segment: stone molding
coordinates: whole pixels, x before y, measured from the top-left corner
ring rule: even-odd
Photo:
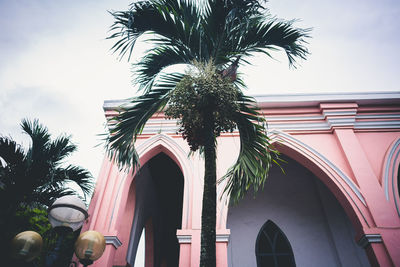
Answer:
[[[107,244],[111,244],[116,248],[120,247],[122,244],[122,243],[117,236],[104,236],[106,243]]]
[[[363,235],[358,241],[357,244],[363,248],[366,248],[369,244],[374,243],[381,243],[383,242],[382,238],[380,234],[365,234],[367,235]]]

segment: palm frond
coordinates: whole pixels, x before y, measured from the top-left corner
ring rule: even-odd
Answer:
[[[42,205],[49,207],[52,205],[55,200],[61,197],[68,195],[75,195],[78,193],[77,192],[69,188],[59,187],[55,188],[52,188],[42,189],[39,191],[35,191],[31,196],[31,198],[27,204],[30,206],[39,204]]]
[[[194,58],[190,51],[184,48],[180,49],[175,46],[161,45],[156,48],[143,57],[141,61],[134,65],[135,77],[135,83],[140,85],[142,89],[147,88],[149,90],[153,87],[147,85],[152,85],[158,74],[164,69],[169,66],[177,64],[189,64]],[[145,92],[149,91],[144,90]]]
[[[59,169],[59,173],[64,176],[63,180],[65,181],[69,180],[75,182],[82,190],[86,196],[89,196],[92,192],[94,188],[93,178],[90,172],[87,170],[77,166],[70,165],[65,168],[66,169],[60,170]]]
[[[25,153],[22,147],[13,140],[11,138],[0,136],[0,156],[4,161],[6,166],[7,165],[15,165],[21,163],[25,158]],[[0,168],[5,168],[5,166],[3,166],[0,162]]]
[[[253,98],[242,95],[240,97],[240,111],[237,112],[235,119],[240,135],[240,151],[236,163],[230,168],[225,176],[221,178],[219,182],[227,179],[225,190],[235,203],[242,198],[248,190],[252,187],[254,192],[256,192],[263,187],[267,177],[272,162],[276,161],[279,154],[271,145],[265,130],[265,120],[258,111],[255,100]]]
[[[42,148],[47,146],[50,141],[50,135],[46,126],[41,125],[37,119],[33,120],[33,122],[27,119],[23,119],[21,123],[21,126],[24,132],[29,135],[32,141],[32,143],[30,148],[28,152],[28,157],[32,158],[36,158],[36,154],[39,154],[43,153],[43,152]]]
[[[31,142],[35,142],[39,145],[44,145],[48,142],[50,141],[50,135],[47,128],[41,124],[39,122],[37,119],[34,119],[33,122],[27,119],[22,119],[21,123],[21,127],[25,133],[29,135],[33,141]]]
[[[17,145],[11,138],[0,137],[0,157],[5,160],[6,166],[0,166],[0,180],[3,184],[1,199],[7,197],[14,208],[21,204],[30,206],[36,203],[41,203],[47,205],[50,197],[57,198],[75,191],[66,188],[66,182],[72,181],[82,188],[82,190],[86,195],[90,194],[93,186],[92,177],[88,171],[79,167],[70,165],[65,168],[61,166],[61,161],[71,154],[77,147],[71,143],[69,136],[59,136],[53,141],[46,127],[39,123],[37,119],[32,121],[24,118],[21,123],[22,130],[31,137],[32,141],[26,153],[20,145]]]
[[[61,161],[73,153],[77,149],[76,145],[71,143],[70,136],[59,136],[53,141],[49,144],[48,148],[48,152],[49,158],[51,158],[52,162],[57,163]]]
[[[229,30],[229,38],[227,38],[224,48],[224,53],[241,54],[247,56],[259,52],[263,53],[271,57],[270,51],[283,50],[287,55],[289,62],[289,66],[296,67],[296,59],[305,59],[309,52],[305,45],[307,44],[306,39],[310,37],[309,32],[310,34],[311,29],[305,29],[297,28],[293,26],[294,21],[286,21],[270,18],[266,23],[264,15],[259,15],[250,18]]]
[[[118,40],[111,49],[122,57],[127,54],[131,56],[136,40],[145,33],[154,34],[146,40],[156,45],[135,65],[136,82],[145,94],[131,99],[129,105],[121,108],[119,114],[110,121],[110,134],[106,140],[106,147],[110,156],[116,161],[121,168],[127,168],[131,165],[135,168],[139,166],[139,160],[135,149],[134,142],[143,129],[147,121],[154,113],[159,111],[168,103],[169,93],[183,76],[170,75],[171,81],[167,80],[167,74],[161,74],[166,67],[177,64],[191,64],[195,61],[206,62],[212,60],[221,73],[232,65],[236,58],[242,63],[249,63],[248,58],[260,52],[272,58],[272,51],[284,51],[289,59],[289,66],[296,67],[297,60],[306,58],[309,53],[305,45],[311,29],[294,28],[294,21],[283,21],[270,16],[262,0],[208,0],[201,4],[186,0],[150,0],[133,3],[130,10],[125,12],[112,12],[115,21],[111,28],[112,33],[108,38]],[[228,180],[226,191],[231,194],[233,199],[238,200],[252,185],[255,192],[263,186],[271,163],[276,161],[278,154],[271,146],[264,127],[265,120],[259,113],[254,99],[240,95],[240,110],[234,115],[240,135],[241,150],[237,161],[224,178]],[[235,82],[237,86],[244,87],[243,81],[238,78]]]
[[[130,59],[136,40],[145,33],[154,33],[162,36],[168,39],[170,43],[179,43],[188,47],[192,47],[197,44],[200,39],[197,30],[199,22],[196,20],[200,11],[192,2],[183,0],[178,1],[166,0],[141,1],[132,3],[129,11],[124,11],[110,12],[114,19],[114,23],[109,30],[113,32],[107,39],[117,38],[119,40],[112,46],[111,50],[119,53],[120,59],[128,53],[128,60]],[[185,23],[178,23],[183,21]]]
[[[121,168],[128,168],[132,166],[134,168],[139,166],[139,159],[134,146],[134,142],[136,138],[142,131],[148,119],[155,113],[163,109],[169,100],[169,92],[174,89],[177,83],[183,78],[183,74],[179,73],[173,73],[169,74],[163,74],[159,76],[157,80],[145,94],[131,99],[129,105],[122,108],[121,113],[110,120],[110,134],[106,139],[106,146],[109,156],[116,161]]]

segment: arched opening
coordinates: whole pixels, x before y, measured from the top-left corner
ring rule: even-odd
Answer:
[[[227,219],[227,227],[231,233],[228,248],[228,263],[229,267],[250,266],[257,266],[257,261],[257,257],[254,252],[254,246],[259,236],[259,231],[267,221],[273,221],[285,235],[292,248],[295,265],[301,266],[370,266],[365,251],[355,243],[355,232],[353,226],[339,202],[327,187],[309,170],[291,158],[281,155],[287,163],[282,164],[285,174],[275,165],[271,170],[264,189],[255,196],[251,191],[236,205],[230,206]],[[259,266],[277,266],[275,265],[258,265]]]
[[[286,236],[277,225],[270,220],[268,220],[261,228],[257,237],[256,246],[256,251],[257,267],[296,267],[292,249],[289,241]]]
[[[149,160],[145,165],[141,167],[135,177],[136,189],[135,211],[132,226],[127,256],[127,261],[130,266],[135,266],[136,257],[140,257],[137,253],[140,238],[142,231],[145,232],[145,266],[166,267],[171,266],[178,266],[179,260],[179,244],[176,235],[176,230],[181,228],[184,182],[183,175],[180,169],[174,161],[164,153],[159,153]]]

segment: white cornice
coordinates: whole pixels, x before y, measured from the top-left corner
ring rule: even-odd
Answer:
[[[371,104],[382,103],[391,104],[400,103],[400,91],[398,92],[352,92],[330,93],[306,93],[267,95],[257,95],[253,96],[260,105],[260,106],[264,108],[273,107],[316,106],[322,102],[354,102],[358,104]]]
[[[329,93],[307,93],[285,94],[257,95],[252,95],[260,105],[262,107],[281,107],[304,106],[315,106],[322,102],[354,102],[358,104],[375,104],[380,103],[391,104],[400,103],[400,92],[390,91],[385,91],[381,92],[351,92]],[[128,100],[105,100],[102,108],[106,111],[115,109],[128,102]]]

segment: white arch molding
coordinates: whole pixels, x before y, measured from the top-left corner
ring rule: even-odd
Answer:
[[[190,181],[193,176],[192,172],[193,168],[191,162],[187,158],[188,152],[184,151],[172,138],[164,134],[158,134],[153,136],[145,141],[137,147],[137,151],[140,161],[142,167],[146,162],[159,153],[163,152],[169,156],[178,166],[180,168],[184,178],[184,188],[182,220],[182,229],[187,228],[190,216],[190,193],[191,185]],[[113,200],[113,208],[109,222],[109,227],[110,227],[115,216],[116,206],[120,195],[121,195],[123,186],[121,185],[130,186],[138,170],[136,170],[134,174],[126,175],[124,177],[119,184],[118,191]],[[128,176],[132,179],[127,180]]]
[[[362,210],[366,208],[366,202],[359,188],[343,171],[327,158],[313,148],[289,134],[274,129],[268,131],[268,134],[271,139],[272,143],[276,143],[282,146],[287,147],[306,157],[310,161],[314,164],[332,180],[336,186],[355,207],[365,223],[369,226],[369,216]]]
[[[385,165],[383,171],[384,171],[383,176],[383,183],[385,194],[387,201],[393,200],[391,201],[394,202],[398,214],[400,217],[400,202],[398,189],[398,182],[397,178],[400,161],[400,138],[399,138],[393,142],[389,148],[386,155]]]

